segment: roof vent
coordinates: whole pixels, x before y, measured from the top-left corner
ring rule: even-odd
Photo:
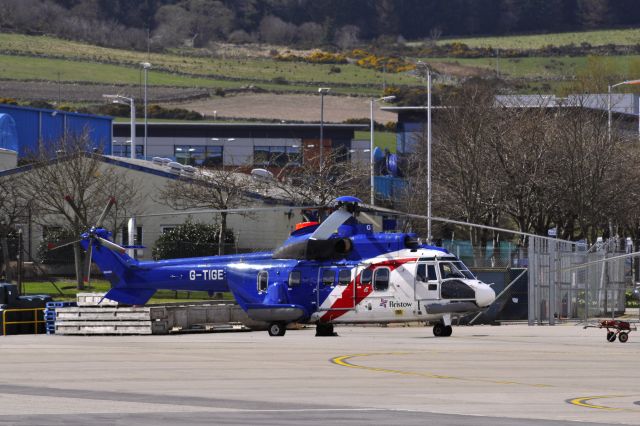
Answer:
[[[252,177],[256,179],[263,180],[274,180],[274,174],[269,171],[265,169],[259,168],[255,168],[257,169],[252,169],[251,174]]]
[[[169,171],[172,173],[176,174],[180,174],[182,172],[183,166],[183,165],[177,162],[170,162],[166,165],[169,167]]]

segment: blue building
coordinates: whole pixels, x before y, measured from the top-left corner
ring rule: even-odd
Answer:
[[[17,138],[12,144],[17,146],[18,159],[24,158],[33,152],[37,151],[40,142],[45,144],[54,143],[59,140],[65,135],[81,135],[84,131],[88,134],[93,147],[102,149],[105,154],[111,154],[112,128],[112,117],[87,114],[82,114],[63,111],[0,104],[0,114],[7,128],[11,127],[10,122],[13,121]]]

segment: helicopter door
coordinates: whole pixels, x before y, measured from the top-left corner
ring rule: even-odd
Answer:
[[[355,308],[356,288],[352,282],[351,269],[346,267],[336,269],[322,268],[319,270],[317,294],[318,294],[318,304],[320,307],[326,294],[327,299],[324,304],[325,308],[321,310],[351,310]]]
[[[437,278],[435,263],[432,262],[428,263],[419,263],[416,265],[416,269],[414,285],[414,296],[415,300],[435,300],[440,299],[440,284]]]

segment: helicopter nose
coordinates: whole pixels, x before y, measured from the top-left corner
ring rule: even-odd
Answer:
[[[475,289],[476,300],[476,304],[480,307],[486,307],[490,305],[495,301],[496,295],[494,290],[488,285],[484,283],[479,282]]]

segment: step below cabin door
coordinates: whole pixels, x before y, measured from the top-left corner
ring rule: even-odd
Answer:
[[[416,264],[416,269],[414,285],[414,300],[440,300],[440,284],[437,277],[435,262],[420,262]]]

